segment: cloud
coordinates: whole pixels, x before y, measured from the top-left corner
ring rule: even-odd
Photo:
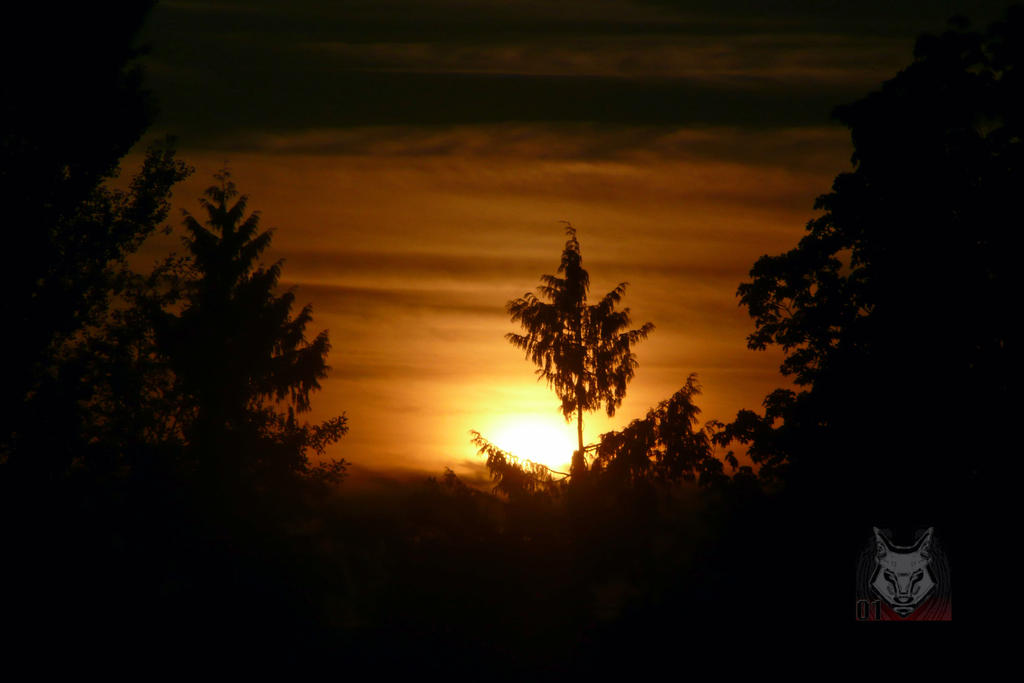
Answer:
[[[995,20],[1009,3],[1004,0],[956,0],[945,2],[930,0],[859,0],[853,3],[834,0],[643,0],[642,5],[661,8],[669,13],[683,12],[697,20],[704,20],[723,29],[727,27],[743,32],[762,32],[825,33],[854,36],[894,36],[907,40],[924,31],[942,31],[950,17],[959,14],[970,17],[980,24]]]
[[[740,88],[758,82],[820,84],[851,82],[860,86],[874,82],[880,68],[889,69],[902,63],[910,55],[906,41],[883,37],[859,38],[831,35],[753,35],[724,38],[720,36],[686,36],[664,34],[651,36],[625,35],[610,44],[606,36],[579,36],[549,44],[538,42],[498,43],[408,43],[324,42],[307,46],[317,57],[337,60],[352,70],[409,73],[447,73],[540,76],[607,77],[645,79],[688,79],[696,82],[732,84]]]
[[[849,132],[836,126],[781,128],[768,131],[731,127],[625,126],[579,123],[508,123],[484,125],[441,125],[365,126],[282,132],[248,131],[223,137],[219,144],[236,152],[271,154],[421,159],[427,158],[526,160],[533,162],[566,160],[587,161],[619,161],[641,164],[666,160],[730,162],[762,166],[779,166],[802,171],[834,168],[836,160],[849,155]]]
[[[153,13],[144,38],[153,48],[147,59],[151,84],[162,104],[161,125],[191,145],[215,146],[242,131],[277,134],[358,126],[484,124],[511,122],[733,127],[763,129],[827,124],[832,107],[856,99],[910,60],[913,38],[919,30],[939,28],[948,6],[931,2],[838,3],[807,0],[768,4],[743,0],[664,2],[573,0],[561,3],[433,0],[327,2],[314,0],[287,3],[226,1],[210,3],[162,2]],[[990,17],[999,2],[973,2],[973,12]]]
[[[436,286],[439,280],[455,284],[471,283],[476,287],[483,282],[503,284],[508,282],[507,272],[510,267],[529,268],[538,266],[538,260],[516,254],[477,254],[444,252],[382,251],[342,251],[303,250],[288,252],[288,267],[297,269],[312,277],[330,277],[342,273],[348,278],[361,281],[369,277],[376,283],[387,280],[388,276],[400,273],[406,282],[418,282],[427,287]]]
[[[419,288],[398,289],[303,283],[298,286],[303,296],[315,299],[326,310],[349,311],[362,318],[384,317],[410,314],[433,315],[503,316],[503,306],[477,293],[471,294],[465,292],[430,288],[429,283]],[[281,286],[288,287],[298,283],[284,282]]]
[[[159,126],[179,134],[186,145],[215,146],[223,137],[243,131],[281,132],[354,126],[428,124],[489,124],[513,122],[560,123],[584,122],[626,125],[703,126],[731,126],[760,129],[829,124],[832,108],[860,96],[863,90],[843,84],[780,83],[755,78],[739,84],[712,83],[683,79],[633,79],[598,77],[342,71],[330,72],[321,66],[311,69],[297,63],[287,70],[281,67],[242,74],[227,74],[160,84],[157,89],[162,105]],[[221,79],[231,87],[217,85]]]

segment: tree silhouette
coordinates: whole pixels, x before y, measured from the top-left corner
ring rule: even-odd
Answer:
[[[647,337],[654,327],[650,322],[630,331],[630,309],[615,310],[629,283],[622,282],[595,304],[588,305],[589,275],[583,267],[580,246],[575,229],[567,224],[566,232],[568,236],[557,272],[563,276],[545,274],[535,296],[532,292],[508,302],[507,309],[513,322],[519,322],[526,329],[526,334],[508,333],[506,338],[538,366],[538,379],[543,378],[561,400],[561,410],[567,422],[576,413],[578,448],[573,457],[571,473],[576,476],[585,471],[583,432],[583,413],[604,407],[611,417],[624,398],[627,384],[633,377],[638,364],[631,347]]]
[[[256,261],[271,243],[271,231],[258,232],[259,212],[245,216],[247,197],[239,194],[227,171],[216,174],[218,183],[208,188],[200,202],[208,217],[204,225],[186,211],[185,225],[189,234],[185,241],[193,261],[193,274],[186,284],[184,309],[179,313],[165,313],[156,325],[160,345],[169,358],[182,396],[192,408],[184,433],[197,469],[220,483],[245,478],[261,481],[301,474],[341,475],[345,463],[338,460],[317,470],[310,467],[307,450],[320,451],[347,432],[344,415],[315,426],[297,423],[296,414],[310,409],[310,394],[320,388],[319,382],[330,370],[325,361],[330,347],[326,330],[307,342],[304,331],[313,318],[308,304],[295,316],[290,315],[295,297],[291,291],[275,295],[283,262],[262,268]]]
[[[952,500],[988,500],[996,454],[1008,446],[1010,356],[1017,343],[1008,312],[1015,308],[1017,194],[1024,181],[1020,62],[1024,33],[1024,10],[1013,6],[1004,19],[982,32],[969,30],[966,20],[956,20],[945,34],[918,39],[913,63],[870,95],[835,112],[852,131],[854,170],[837,175],[830,193],[818,198],[815,207],[825,213],[810,222],[797,247],[781,255],[761,257],[737,292],[756,323],[748,345],[757,350],[776,344],[787,352],[781,371],[795,380],[796,389],[780,389],[766,398],[764,415],[743,410],[724,435],[750,443],[750,454],[765,476],[782,479],[806,492],[842,487],[847,516],[860,509],[880,523],[881,516],[950,515]]]
[[[486,456],[486,465],[494,482],[493,492],[507,496],[510,501],[516,501],[524,497],[537,496],[557,497],[565,488],[566,473],[557,472],[542,464],[525,460],[496,446],[488,441],[478,432],[473,429],[471,442],[477,447],[480,455]]]
[[[0,459],[15,467],[59,477],[74,458],[81,425],[77,404],[89,400],[90,387],[68,366],[69,348],[79,343],[85,329],[101,323],[120,284],[125,259],[165,219],[170,188],[187,174],[187,169],[174,159],[170,144],[150,151],[139,174],[122,190],[111,189],[122,158],[139,140],[156,115],[153,99],[142,87],[142,73],[135,60],[141,52],[134,41],[153,2],[117,2],[69,6],[56,13],[47,5],[18,7],[8,18],[10,25],[41,32],[31,40],[7,42],[18,52],[4,55],[7,62],[20,64],[5,77],[5,95],[0,106],[0,202],[5,207],[6,249],[16,257],[0,273],[0,285],[5,293],[0,310],[6,328],[19,332],[8,335],[7,350],[18,361],[7,365],[0,397]]]
[[[644,478],[664,482],[695,481],[706,487],[723,480],[722,462],[713,456],[714,447],[713,436],[722,425],[713,421],[698,429],[698,418],[702,410],[693,401],[702,391],[695,374],[691,374],[682,388],[671,397],[649,411],[644,418],[634,420],[622,430],[601,434],[593,469],[600,470],[616,482],[628,484]],[[736,467],[735,457],[728,454],[727,458]]]

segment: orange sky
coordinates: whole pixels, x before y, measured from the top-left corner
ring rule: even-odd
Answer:
[[[556,397],[533,374],[534,366],[502,338],[515,329],[503,309],[506,302],[537,286],[541,273],[554,273],[565,238],[561,220],[576,225],[595,296],[626,280],[630,283],[624,302],[633,312],[634,327],[651,320],[657,329],[636,351],[641,365],[615,418],[589,414],[584,429],[588,441],[639,416],[682,386],[688,373],[697,372],[705,390],[700,402],[705,418],[731,419],[739,408],[757,408],[765,393],[786,382],[777,372],[780,355],[745,349],[751,322],[734,295],[757,256],[789,249],[801,235],[816,195],[824,192],[849,155],[845,132],[839,129],[796,129],[757,134],[732,130],[678,131],[672,134],[681,151],[666,155],[669,142],[601,159],[582,159],[576,147],[596,132],[535,126],[464,126],[437,130],[364,130],[364,137],[381,139],[356,153],[318,155],[287,150],[301,141],[276,140],[274,150],[231,154],[183,150],[182,157],[197,168],[194,176],[175,191],[175,206],[192,210],[215,170],[227,162],[239,187],[262,214],[262,226],[277,228],[269,258],[284,258],[283,285],[297,285],[297,301],[313,303],[315,328],[330,330],[332,374],[314,401],[313,419],[346,412],[352,430],[330,453],[367,468],[441,471],[446,466],[467,474],[480,465],[467,434],[473,428],[500,442],[503,433],[539,419],[560,427],[571,444],[575,428],[561,420]],[[176,236],[156,238],[146,248],[147,257],[178,246]],[[746,150],[747,161],[727,160],[737,145]],[[699,140],[704,152],[690,151]]]
[[[331,453],[365,468],[479,474],[481,465],[468,441],[471,428],[498,442],[518,426],[549,422],[572,438],[574,427],[560,422],[557,397],[535,379],[533,366],[502,337],[514,329],[503,308],[557,269],[567,220],[577,228],[596,297],[624,280],[635,325],[654,322],[654,335],[635,349],[641,366],[615,419],[589,415],[586,440],[638,417],[681,387],[690,372],[699,373],[704,417],[727,421],[787,381],[778,373],[781,354],[746,350],[752,323],[734,295],[758,256],[793,248],[835,175],[850,168],[849,134],[829,121],[832,108],[863,96],[911,60],[915,35],[941,29],[949,16],[968,10],[978,23],[1001,13],[1003,0],[863,0],[857,3],[742,0],[351,0],[220,0],[215,3],[180,0],[158,2],[143,33],[146,75],[161,110],[153,132],[177,134],[182,158],[198,170],[175,194],[176,206],[189,209],[225,163],[267,227],[277,228],[270,258],[285,258],[283,281],[296,286],[298,303],[313,303],[315,327],[330,330],[332,374],[314,400],[314,419],[346,412],[351,430]],[[144,259],[180,244],[164,236],[147,245]]]

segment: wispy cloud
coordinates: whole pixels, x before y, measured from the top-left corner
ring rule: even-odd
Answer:
[[[849,3],[720,1],[642,2],[635,0],[574,0],[567,2],[457,2],[453,0],[395,0],[384,2],[306,0],[289,3],[225,0],[211,3],[160,3],[147,27],[151,82],[162,103],[161,124],[191,144],[215,145],[240,131],[277,133],[356,126],[520,122],[599,122],[624,125],[713,126],[772,128],[826,124],[832,107],[858,96],[870,85],[890,76],[910,58],[913,37],[924,28],[941,29],[945,14],[957,7],[922,1]],[[989,17],[1004,4],[995,0],[975,0],[969,9]]]

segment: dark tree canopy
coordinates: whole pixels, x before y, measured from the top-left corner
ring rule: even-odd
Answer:
[[[0,199],[5,208],[6,244],[12,262],[0,275],[3,290],[2,317],[7,328],[18,332],[7,336],[8,357],[18,359],[6,368],[0,413],[0,457],[8,457],[11,464],[33,464],[54,475],[68,466],[82,422],[77,403],[90,400],[90,386],[80,382],[68,356],[83,359],[68,347],[79,345],[86,329],[101,323],[123,280],[125,258],[166,218],[170,188],[189,171],[174,158],[170,145],[154,147],[125,191],[113,190],[110,182],[118,175],[120,160],[138,141],[153,119],[155,108],[151,97],[141,86],[141,72],[134,60],[141,52],[134,43],[152,2],[112,2],[55,8],[41,4],[13,8],[5,20],[19,31],[20,40],[5,41],[5,91],[0,106]]]
[[[788,253],[760,258],[738,293],[756,323],[749,347],[781,346],[787,354],[781,371],[794,379],[798,390],[778,390],[767,398],[763,417],[744,410],[726,432],[751,444],[750,452],[766,476],[778,475],[813,486],[839,485],[860,491],[858,500],[880,511],[886,505],[937,510],[966,490],[981,491],[993,471],[990,455],[1005,446],[1009,413],[1010,356],[1016,343],[1008,312],[1014,309],[1017,195],[1024,184],[1020,59],[1024,36],[1024,11],[1014,6],[1004,20],[979,33],[958,19],[947,33],[918,39],[912,64],[868,96],[835,112],[850,129],[854,147],[853,170],[837,175],[831,192],[818,198],[815,206],[824,213],[808,224],[806,236]]]
[[[178,389],[193,411],[183,434],[201,470],[211,469],[223,477],[280,475],[308,472],[307,448],[319,451],[346,432],[344,416],[317,427],[297,424],[295,414],[310,410],[310,394],[319,389],[330,368],[325,362],[330,346],[326,330],[307,341],[304,330],[313,318],[309,304],[293,316],[294,292],[276,294],[283,261],[262,267],[257,259],[270,245],[271,231],[260,232],[258,211],[246,216],[247,197],[239,194],[227,171],[220,172],[200,203],[206,215],[205,224],[186,212],[187,246],[192,259],[193,272],[186,283],[183,311],[165,314],[157,327],[159,342],[177,378]]]
[[[537,375],[546,381],[560,399],[563,416],[568,420],[576,413],[579,448],[573,462],[574,470],[583,466],[583,413],[603,407],[611,417],[624,399],[627,383],[633,378],[638,363],[632,348],[654,329],[650,322],[630,331],[630,309],[615,310],[628,286],[624,281],[594,304],[588,304],[589,275],[582,265],[582,257],[575,229],[570,224],[557,275],[542,275],[537,294],[529,293],[507,303],[507,310],[514,322],[520,322],[526,334],[508,333],[506,338],[538,366]]]
[[[696,375],[691,374],[682,388],[671,397],[649,411],[644,418],[634,420],[624,429],[603,434],[598,445],[594,468],[615,481],[627,484],[641,480],[654,480],[664,482],[697,482],[706,486],[722,480],[724,476],[722,462],[714,457],[714,443],[712,438],[719,424],[714,421],[699,427],[700,409],[694,401],[701,391]]]
[[[132,250],[153,226],[145,222],[146,206],[125,207],[126,198],[103,189],[106,182],[117,176],[120,160],[138,141],[153,119],[155,110],[151,96],[141,88],[141,72],[134,62],[140,51],[133,43],[152,2],[113,2],[99,6],[87,4],[65,7],[44,19],[31,10],[25,19],[34,18],[38,23],[20,24],[27,27],[46,26],[47,41],[32,47],[46,54],[22,54],[10,64],[36,61],[31,68],[13,68],[5,73],[5,95],[0,106],[0,189],[8,225],[8,248],[19,254],[15,269],[4,269],[5,320],[25,329],[24,348],[34,355],[45,354],[53,344],[87,322],[108,284],[104,276],[108,263]],[[148,201],[160,209],[159,197],[135,197],[135,201]],[[18,25],[16,12],[9,25]],[[23,49],[26,42],[12,41]]]

